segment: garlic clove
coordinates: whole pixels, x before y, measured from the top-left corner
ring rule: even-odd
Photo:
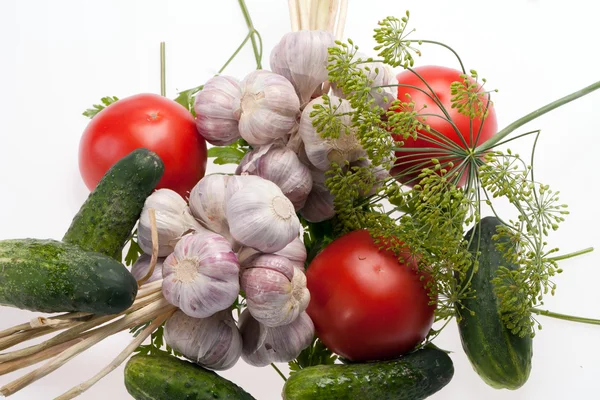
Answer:
[[[246,180],[250,177],[239,177],[247,179],[240,179],[234,183],[242,186],[227,200],[226,209],[226,214],[230,229],[231,236],[237,241],[243,245],[252,247],[262,252],[269,253],[281,250],[299,235],[300,229],[300,223],[292,203],[284,195],[277,185],[265,179]],[[251,182],[245,185],[244,182]]]
[[[307,253],[306,248],[302,240],[298,237],[295,239],[280,251],[272,253],[286,258],[296,267],[303,271],[305,270],[305,264],[307,257]]]
[[[391,69],[385,64],[381,62],[365,62],[369,57],[365,54],[359,52],[355,56],[355,61],[359,62],[358,66],[366,75],[371,82],[370,86],[374,88],[369,93],[378,107],[380,107],[386,112],[393,102],[396,98],[395,91],[396,86],[391,86],[397,84],[397,80]],[[336,96],[342,98],[346,98],[346,96],[340,88],[332,84],[332,93]]]
[[[145,277],[149,270],[151,258],[151,256],[147,254],[142,254],[136,261],[133,265],[131,269],[131,273],[136,280],[137,281]],[[150,277],[146,282],[146,284],[151,282],[158,281],[162,279],[162,267],[165,257],[162,257],[157,260],[153,273]]]
[[[232,77],[220,75],[214,77],[207,81],[203,88],[196,96],[194,104],[194,109],[196,113],[196,124],[199,134],[211,144],[221,146],[231,144],[240,138],[237,119],[233,116],[233,106],[238,103],[241,96],[241,89],[238,80]]]
[[[360,143],[356,134],[351,128],[350,133],[340,130],[338,138],[323,138],[313,125],[313,118],[311,114],[315,105],[324,105],[324,97],[318,97],[310,102],[303,111],[301,118],[298,132],[302,138],[306,155],[312,165],[320,170],[325,171],[329,169],[332,162],[339,164],[355,161],[366,154]],[[339,118],[341,125],[348,127],[352,127],[351,115],[352,109],[348,101],[335,96],[329,96],[330,100],[330,105],[336,110],[336,114],[342,115]]]
[[[266,366],[274,362],[288,362],[298,357],[302,350],[306,348],[312,344],[314,338],[315,332],[314,324],[306,312],[301,313],[298,318],[289,324],[277,327],[267,327],[262,324],[252,317],[248,309],[241,314],[239,324],[243,342],[242,353],[242,359],[247,363],[254,366],[261,367]]]
[[[282,191],[285,196],[291,201],[296,211],[302,208],[312,188],[312,179],[309,168],[305,165],[301,163],[298,157],[294,151],[281,145],[270,144],[266,146],[261,146],[246,154],[246,155],[236,170],[236,174],[246,173],[259,176],[276,184]]]
[[[241,288],[246,296],[247,307],[254,318],[266,326],[272,327],[289,324],[297,318],[307,307],[310,300],[310,294],[306,286],[306,277],[301,269],[295,266],[286,258],[281,256],[265,254],[252,259],[243,269],[241,275]]]
[[[362,167],[367,166],[371,166],[376,180],[371,190],[365,193],[362,193],[363,196],[370,196],[376,194],[380,188],[384,185],[387,180],[391,178],[389,173],[389,169],[382,166],[372,166],[372,162],[366,158],[362,158],[349,165],[354,166],[360,166]]]
[[[311,172],[313,179],[313,186],[311,191],[308,196],[304,206],[299,212],[302,217],[308,221],[315,223],[324,221],[333,218],[335,214],[334,201],[334,197],[325,184],[326,179],[325,172],[312,168]]]
[[[178,310],[166,321],[164,333],[166,344],[192,361],[206,368],[217,370],[225,370],[234,366],[241,356],[243,343],[241,335],[232,316],[231,311],[227,310],[221,311],[207,318],[200,319],[191,317]]]
[[[292,83],[300,100],[302,107],[309,102],[313,94],[328,78],[328,72],[327,68],[329,55],[328,48],[335,46],[333,34],[323,30],[302,30],[285,34],[272,51],[270,57],[270,66],[272,71],[285,77]]]
[[[226,192],[227,184],[230,176],[222,174],[212,174],[204,177],[198,182],[190,192],[189,205],[192,214],[202,226],[229,239],[229,228],[225,214]]]
[[[229,308],[237,298],[239,291],[239,267],[236,255],[232,250],[230,243],[222,236],[209,231],[185,236],[176,245],[173,253],[166,258],[163,264],[163,280],[162,291],[165,298],[189,316],[197,318],[206,318],[219,311]]]
[[[241,83],[242,97],[234,102],[233,111],[239,122],[238,126],[241,137],[253,146],[265,145],[285,138],[297,129],[300,107],[299,100],[291,83],[282,76],[266,70],[256,70],[247,75]]]
[[[158,257],[165,257],[172,253],[176,244],[185,233],[202,229],[200,225],[194,219],[185,200],[177,193],[169,189],[159,189],[152,193],[146,200],[138,224],[138,243],[141,249],[147,254],[152,255],[152,241],[150,217],[148,210],[151,208],[155,210],[156,224],[158,235]]]

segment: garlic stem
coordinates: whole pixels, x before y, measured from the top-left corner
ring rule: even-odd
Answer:
[[[306,0],[302,1],[302,0],[299,2],[300,16],[300,30],[310,30],[310,10],[311,0]]]
[[[147,273],[143,278],[138,281],[138,288],[142,286],[153,274],[158,258],[158,233],[156,223],[156,217],[154,208],[149,208],[148,210],[151,228],[151,237],[152,251],[150,264],[149,269]]]
[[[292,32],[298,31],[300,29],[300,25],[298,9],[298,1],[300,0],[288,0],[288,5],[290,17],[291,28]]]
[[[348,0],[341,0],[340,8],[339,12],[339,16],[336,28],[335,35],[335,39],[339,41],[343,39],[344,28],[347,16]]]
[[[326,26],[322,28],[332,33],[334,33],[335,26],[336,20],[338,14],[339,6],[339,0],[331,0],[329,4],[328,17],[329,17]]]
[[[159,316],[136,337],[113,361],[90,379],[64,393],[54,400],[70,400],[80,395],[91,387],[115,369],[127,359],[131,353],[135,351],[137,347],[141,345],[145,339],[149,337],[175,310],[175,309]]]
[[[0,388],[0,394],[7,396],[14,394],[32,383],[46,376],[57,369],[76,356],[109,336],[147,321],[158,313],[164,313],[176,309],[163,298],[143,308],[109,324],[97,330],[89,337],[66,350],[53,360],[15,380]],[[114,316],[109,317],[114,318]]]
[[[16,334],[25,333],[23,332],[42,328],[38,327],[32,326],[31,322],[27,322],[22,324],[11,327],[0,332],[0,339]],[[47,318],[45,319],[51,320],[70,321],[74,323],[78,321],[73,321],[91,316],[93,314],[81,312],[71,312],[52,317]]]

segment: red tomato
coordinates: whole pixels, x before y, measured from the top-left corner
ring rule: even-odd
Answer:
[[[350,360],[357,361],[383,360],[397,357],[411,350],[425,338],[433,324],[435,307],[429,304],[430,298],[413,261],[404,265],[399,262],[397,257],[389,252],[380,251],[366,229],[348,233],[333,242],[314,258],[306,272],[307,284],[311,297],[307,312],[314,322],[317,335],[330,350]]]
[[[204,176],[207,162],[207,149],[205,140],[198,134],[194,118],[189,111],[175,101],[155,94],[140,94],[121,99],[101,111],[90,121],[81,138],[79,152],[79,164],[80,172],[87,187],[92,191],[106,171],[120,159],[138,148],[147,148],[160,156],[165,165],[165,172],[157,188],[168,188],[177,192],[185,198],[196,183]]]
[[[427,125],[465,150],[465,141],[470,149],[483,143],[492,137],[497,131],[497,121],[494,108],[490,105],[487,116],[482,123],[481,119],[473,119],[473,130],[471,135],[470,118],[458,112],[457,108],[452,108],[451,84],[457,81],[464,82],[460,71],[440,66],[421,66],[413,69],[427,82],[431,89],[415,74],[408,70],[397,75],[399,85],[408,85],[398,87],[398,99],[407,103],[411,101],[415,103],[414,110],[422,114],[430,114],[425,121]],[[391,171],[392,175],[401,174],[405,175],[396,177],[401,182],[411,186],[419,182],[417,178],[423,168],[432,168],[431,158],[439,158],[441,162],[452,161],[456,168],[463,158],[443,158],[448,153],[422,150],[416,150],[409,152],[396,152],[396,165]],[[440,137],[428,132],[419,130],[417,139],[396,137],[395,139],[404,141],[404,148],[442,148],[441,144],[429,142],[426,138],[436,138]],[[442,110],[430,97],[433,91],[449,114],[450,118],[460,133],[460,137],[450,122],[443,118],[444,114]],[[459,185],[465,184],[468,175],[463,173]],[[486,104],[487,96],[482,95],[481,100]],[[427,108],[422,109],[426,104]],[[410,100],[406,95],[410,95]]]

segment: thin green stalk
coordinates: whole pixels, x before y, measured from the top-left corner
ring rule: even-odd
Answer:
[[[160,88],[161,96],[166,96],[166,63],[165,46],[165,42],[160,42],[160,77],[161,81]]]
[[[277,366],[273,363],[270,364],[281,377],[284,381],[287,381],[287,378],[285,376]]]
[[[568,315],[552,312],[548,310],[542,310],[535,308],[531,308],[531,312],[535,314],[549,317],[568,321],[582,323],[597,325],[600,325],[600,320],[575,316]]]
[[[224,64],[218,72],[217,75],[221,74],[242,49],[249,39],[251,39],[251,38],[253,34],[253,30],[246,35],[246,36],[242,42],[235,51],[230,57]]]
[[[447,49],[453,53],[457,59],[461,67],[463,74],[466,74],[466,71],[462,61],[460,57],[456,51],[449,46],[443,43],[431,40],[411,40],[411,42],[425,43],[438,45],[443,47]]]
[[[559,261],[571,258],[588,253],[594,251],[594,247],[590,247],[577,251],[549,258],[549,260],[555,261]]]
[[[251,40],[254,53],[257,65],[257,69],[262,69],[262,40],[260,36],[257,32],[253,25],[249,12],[244,0],[239,0],[239,4],[243,14],[251,36]]]
[[[596,90],[600,89],[600,81],[598,81],[582,89],[552,102],[528,114],[509,125],[490,138],[490,139],[476,148],[475,153],[479,154],[491,149],[504,138],[517,129],[527,123],[559,107],[584,96]]]

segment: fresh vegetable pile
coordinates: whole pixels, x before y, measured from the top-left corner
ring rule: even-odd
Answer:
[[[164,96],[164,47],[162,96],[144,93],[124,98],[107,97],[83,114],[92,119],[80,139],[79,172],[91,192],[61,240],[27,238],[0,241],[0,304],[34,311],[61,314],[37,319],[0,332],[0,376],[45,361],[43,365],[0,388],[0,394],[9,397],[109,336],[128,329],[134,338],[113,362],[95,376],[57,398],[64,400],[80,395],[126,360],[125,386],[134,399],[253,399],[243,388],[217,374],[242,362],[257,367],[272,366],[283,379],[282,399],[424,399],[443,389],[455,374],[451,354],[435,346],[435,337],[454,320],[458,325],[463,350],[480,378],[492,388],[520,389],[530,377],[537,314],[565,317],[539,308],[545,295],[556,292],[552,277],[562,271],[557,261],[589,252],[591,248],[560,255],[547,245],[547,237],[569,213],[555,191],[534,179],[534,146],[529,161],[499,147],[519,137],[534,135],[537,144],[539,130],[509,136],[528,121],[600,88],[600,81],[536,110],[499,131],[491,96],[478,72],[466,69],[457,54],[458,68],[414,65],[423,45],[441,45],[436,41],[410,39],[409,16],[383,18],[373,34],[377,44],[372,55],[361,52],[351,40],[342,41],[347,4],[343,1],[290,2],[291,32],[284,35],[270,52],[268,69],[262,67],[262,43],[243,0],[239,2],[249,27],[247,39],[215,77],[171,100]],[[221,73],[245,43],[253,44],[257,68],[238,78]],[[216,164],[234,164],[236,173],[205,175],[208,157]],[[512,215],[498,215],[498,199],[513,206]],[[56,333],[47,341],[14,349],[28,340]],[[291,375],[287,378],[275,363],[288,363]]]

